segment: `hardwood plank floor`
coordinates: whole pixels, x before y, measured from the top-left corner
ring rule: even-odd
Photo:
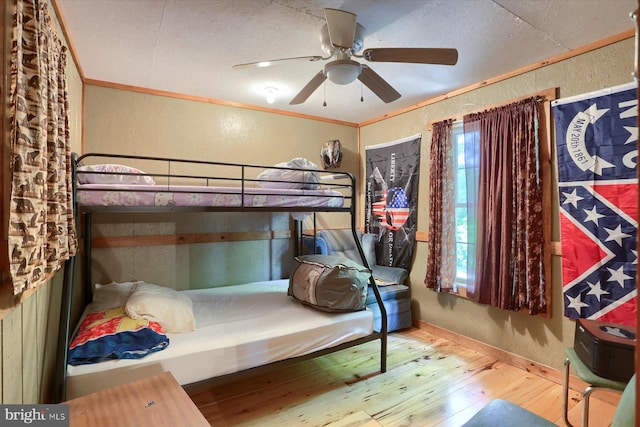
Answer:
[[[388,368],[386,373],[379,374],[379,342],[374,342],[233,382],[217,385],[189,394],[212,426],[329,426],[333,427],[424,426],[459,427],[492,399],[499,398],[509,400],[534,412],[561,426],[565,426],[562,415],[562,385],[429,333],[417,328],[390,334],[388,344]],[[598,392],[591,397],[590,427],[609,426],[615,410],[614,405],[598,399]],[[570,390],[570,423],[580,425],[581,408],[579,391]],[[617,395],[607,401],[617,401]]]

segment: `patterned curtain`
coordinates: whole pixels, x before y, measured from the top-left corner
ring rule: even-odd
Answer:
[[[11,109],[9,113],[11,174],[10,207],[8,240],[10,259],[10,270],[14,294],[33,288],[49,280],[62,265],[64,261],[75,254],[77,245],[72,207],[71,161],[69,144],[68,103],[65,69],[66,65],[66,49],[58,37],[45,0],[18,0],[14,17],[11,71]]]
[[[470,290],[471,296],[478,302],[509,310],[527,309],[532,314],[546,312],[545,278],[543,260],[542,205],[542,190],[538,155],[539,151],[538,128],[539,105],[537,98],[530,98],[525,100],[480,113],[469,114],[464,117],[464,133],[478,135],[479,171],[477,205],[477,246],[476,250],[475,289]]]
[[[440,292],[452,292],[456,273],[455,224],[455,171],[454,148],[452,138],[452,119],[433,124],[430,160],[429,211],[429,221],[428,232],[430,244],[427,259],[426,277],[424,282],[426,286]]]

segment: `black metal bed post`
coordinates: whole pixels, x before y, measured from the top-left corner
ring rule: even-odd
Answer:
[[[372,289],[373,289],[376,300],[380,309],[381,321],[380,339],[381,341],[381,371],[382,373],[386,372],[387,340],[387,316],[385,307],[378,288],[372,273],[369,278],[369,282]],[[356,214],[355,179],[352,175],[352,190],[351,213],[351,229],[354,240],[364,266],[371,270],[371,266],[369,266],[359,238],[357,234]]]
[[[93,295],[92,294],[92,238],[92,213],[90,212],[82,213],[83,223],[83,279],[84,301],[86,306],[91,303]]]
[[[64,270],[62,294],[61,304],[60,319],[58,327],[58,339],[56,360],[59,365],[56,371],[55,386],[55,402],[58,403],[66,400],[66,387],[67,365],[68,355],[67,351],[70,339],[70,323],[72,299],[73,280],[75,264],[75,256],[68,259],[65,263]]]
[[[317,231],[318,233],[317,226],[317,217],[316,212],[313,212],[313,254],[317,254]]]
[[[294,256],[298,256],[302,254],[301,250],[302,240],[302,225],[300,220],[294,219]]]
[[[66,382],[67,372],[68,350],[70,339],[70,324],[73,288],[73,284],[76,254],[65,261],[63,277],[62,291],[57,340],[56,359],[57,366],[54,381],[54,398],[56,403],[66,400]],[[76,187],[77,159],[77,154],[72,152],[71,157],[72,189],[72,203],[74,224],[77,220]]]

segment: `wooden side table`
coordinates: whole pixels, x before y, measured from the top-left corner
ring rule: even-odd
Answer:
[[[156,427],[160,426],[209,427],[209,423],[173,376],[168,372],[149,377],[77,398],[66,402],[69,406],[70,427],[78,426],[111,427],[115,426]]]

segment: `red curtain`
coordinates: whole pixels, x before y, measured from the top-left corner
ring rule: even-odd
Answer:
[[[478,141],[479,168],[477,207],[477,241],[475,271],[475,285],[468,288],[469,295],[478,302],[509,310],[525,308],[532,314],[546,312],[545,278],[543,261],[542,192],[538,153],[539,149],[538,128],[539,104],[537,98],[531,98],[479,113],[464,116],[464,135],[477,135]]]
[[[454,203],[455,195],[455,183],[454,172],[455,163],[453,158],[454,152],[452,137],[452,119],[432,124],[432,139],[430,155],[430,173],[429,196],[430,201],[428,230],[430,246],[427,258],[427,265],[425,281],[426,286],[440,292],[448,292],[452,290],[456,272]]]

